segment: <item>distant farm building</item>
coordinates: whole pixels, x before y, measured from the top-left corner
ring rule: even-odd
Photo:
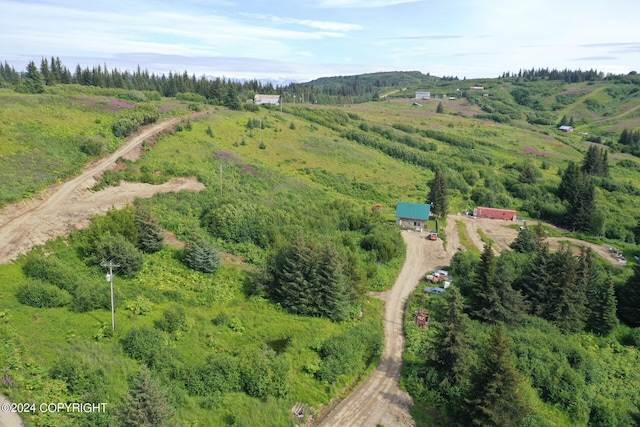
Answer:
[[[415,95],[415,99],[422,100],[430,100],[431,98],[430,92],[416,92]]]
[[[574,130],[575,129],[571,126],[566,125],[562,125],[561,127],[560,125],[558,129],[563,132],[573,132]]]
[[[279,105],[280,103],[280,95],[274,95],[256,94],[254,98],[254,103],[257,105],[267,104],[274,105]]]
[[[517,218],[517,211],[513,210],[495,208],[481,207],[476,207],[473,212],[474,217],[496,219],[500,219],[512,221]]]
[[[482,86],[470,86],[470,89],[473,90],[484,90],[484,87]]]
[[[408,227],[418,229],[421,231],[424,230],[426,222],[429,219],[431,204],[424,204],[404,202],[398,202],[396,210],[396,224],[404,227]]]

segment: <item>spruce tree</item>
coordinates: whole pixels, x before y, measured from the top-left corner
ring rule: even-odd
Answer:
[[[598,335],[608,335],[616,326],[618,322],[616,311],[617,301],[615,295],[615,290],[611,278],[608,279],[602,283],[597,284],[595,288],[590,290],[589,295],[589,302],[590,306],[586,329]]]
[[[445,299],[446,303],[443,312],[443,318],[440,322],[434,338],[434,351],[431,355],[431,361],[448,385],[459,385],[468,382],[471,368],[472,354],[471,348],[472,340],[469,334],[468,318],[464,311],[464,304],[462,296],[456,286],[451,286],[446,293]]]
[[[277,302],[290,312],[302,315],[318,317],[326,317],[336,321],[344,320],[348,315],[354,294],[348,281],[343,264],[338,251],[329,244],[322,247],[309,243],[303,236],[296,236],[291,242],[277,249],[271,256],[267,263],[264,280],[264,286],[268,296]]]
[[[436,109],[436,113],[442,114],[443,112],[444,114],[444,108],[442,102],[439,102]]]
[[[491,244],[486,244],[480,262],[477,266],[474,284],[469,290],[470,308],[470,313],[472,317],[487,323],[495,324],[500,322],[513,323],[519,319],[524,305],[520,293],[514,290],[510,279],[516,279],[500,272],[499,267],[506,269],[510,261],[504,261],[504,257],[502,262],[494,255]]]
[[[589,175],[608,177],[609,172],[608,159],[608,152],[604,149],[593,145],[588,148],[588,150],[583,160],[582,169],[583,172]]]
[[[207,240],[201,238],[197,238],[185,245],[184,252],[184,260],[188,267],[204,273],[213,273],[221,266],[221,259],[220,254],[217,248]]]
[[[431,202],[434,215],[435,215],[439,218],[446,218],[449,209],[448,188],[447,178],[444,172],[440,167],[435,172],[435,176],[430,185],[430,192],[427,199],[427,203]]]
[[[124,403],[120,408],[118,418],[122,427],[159,427],[175,425],[170,421],[175,414],[175,410],[169,402],[169,396],[166,390],[159,381],[154,378],[146,366],[142,366],[141,372],[135,379],[132,387],[129,391]]]
[[[533,257],[525,268],[521,278],[516,285],[516,289],[521,292],[527,312],[533,315],[542,316],[546,312],[548,297],[550,291],[552,278],[551,266],[552,256],[547,245],[544,245],[540,251]]]
[[[493,316],[495,310],[500,304],[499,297],[495,288],[495,281],[497,273],[497,260],[493,251],[491,243],[485,245],[481,255],[480,262],[477,266],[474,283],[469,291],[470,297],[470,311],[471,317],[481,320],[485,322],[494,323]]]
[[[559,252],[552,254],[551,261],[549,266],[551,275],[549,290],[545,304],[544,318],[554,323],[558,328],[564,332],[574,333],[582,331],[584,329],[586,318],[586,296],[583,289],[578,286],[578,261],[573,255],[569,247],[564,246]]]
[[[521,390],[523,380],[521,376],[516,370],[510,355],[510,344],[505,334],[503,325],[499,324],[494,329],[490,336],[488,345],[483,354],[479,371],[473,380],[471,390],[466,402],[471,425],[486,427],[516,427],[524,425],[524,420],[531,410]]]
[[[336,321],[344,320],[348,317],[350,306],[350,301],[344,296],[349,294],[347,287],[347,281],[345,277],[339,255],[336,250],[329,245],[325,245],[320,258],[319,272],[318,276],[319,282],[319,295],[320,301],[319,306],[321,315]]]
[[[634,275],[627,280],[626,284],[618,288],[616,294],[618,302],[618,315],[621,321],[632,327],[640,327],[640,264],[635,266]]]
[[[557,194],[567,204],[567,211],[564,217],[565,224],[573,231],[591,231],[595,210],[596,212],[595,193],[595,186],[589,175],[585,174],[574,162],[570,162],[563,175]]]
[[[22,78],[22,82],[25,92],[35,94],[39,93],[43,93],[45,88],[45,82],[43,77],[41,73],[38,69],[33,61],[28,64],[26,72]]]
[[[146,253],[155,253],[162,249],[164,242],[164,238],[161,228],[149,209],[140,207],[136,210],[135,221],[138,231],[139,249]]]

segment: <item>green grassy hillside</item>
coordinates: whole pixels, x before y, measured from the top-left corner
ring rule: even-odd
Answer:
[[[429,81],[414,88],[458,98],[434,100],[413,107],[411,86],[386,100],[339,107],[312,105],[232,111],[224,108],[204,119],[182,123],[173,132],[145,146],[145,155],[137,162],[121,161],[117,171],[107,173],[96,189],[125,180],[158,183],[180,176],[195,176],[208,188],[200,193],[169,193],[136,203],[137,209],[148,209],[161,227],[185,244],[201,238],[223,250],[223,266],[212,274],[187,268],[184,249],[174,245],[144,256],[144,266],[134,277],[116,276],[118,329],[112,337],[103,270],[91,256],[96,230],[114,232],[102,226],[52,242],[11,264],[0,266],[0,365],[7,373],[0,390],[16,401],[107,401],[111,411],[105,415],[34,414],[26,418],[38,425],[111,425],[126,405],[125,397],[142,364],[147,364],[176,413],[171,425],[265,425],[295,425],[289,411],[297,402],[316,408],[348,390],[376,362],[381,338],[380,301],[366,296],[367,290],[384,290],[391,285],[404,259],[397,249],[398,234],[383,224],[394,216],[396,201],[425,201],[436,167],[446,171],[453,212],[484,205],[518,209],[522,218],[560,219],[567,208],[555,193],[568,161],[581,162],[590,144],[579,132],[601,135],[610,142],[621,129],[638,126],[635,85],[608,81],[571,83],[559,81],[528,82],[509,78],[472,81]],[[153,106],[161,115],[180,115],[203,105],[123,90],[54,86],[41,95],[22,95],[0,89],[2,204],[32,195],[47,185],[74,174],[92,157],[115,149],[123,141],[112,132],[131,104]],[[336,250],[346,261],[342,267],[357,292],[345,321],[292,314],[266,296],[264,274],[275,253],[300,236]],[[629,259],[638,252],[632,232],[640,217],[640,160],[610,144],[610,177],[597,180],[596,202],[607,218],[599,235],[588,237],[621,247]],[[77,283],[69,285],[49,276],[38,277],[64,294],[60,308],[33,307],[20,302],[19,294],[34,278],[27,265],[44,253],[60,271],[73,271]],[[602,359],[626,367],[638,354],[615,339],[619,334],[584,347],[597,360],[608,345],[613,349]],[[537,407],[552,424],[569,425],[568,414],[542,402]],[[564,116],[573,117],[576,133],[559,133],[556,123]],[[237,386],[226,388],[220,382],[220,365],[233,373]],[[521,182],[523,166],[531,164],[538,174],[534,182]],[[617,285],[629,275],[629,269],[609,269]],[[99,151],[90,151],[85,140],[97,140]],[[488,98],[468,87],[483,84]],[[167,319],[177,319],[180,327],[166,329]],[[135,342],[146,348],[141,354],[126,344]],[[533,322],[523,334],[534,334],[540,324]],[[376,203],[382,203],[381,215],[371,213]],[[576,342],[592,342],[585,332]],[[152,337],[146,343],[135,341],[140,336]],[[435,113],[441,100],[445,113]],[[263,383],[251,383],[250,378],[266,379]],[[602,369],[601,376],[615,375]],[[348,356],[336,361],[336,353]]]

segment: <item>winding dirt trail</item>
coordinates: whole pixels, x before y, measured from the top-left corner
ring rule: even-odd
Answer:
[[[65,236],[76,230],[87,226],[92,215],[106,212],[111,207],[119,208],[131,203],[136,197],[148,198],[157,193],[185,190],[198,191],[205,187],[194,178],[178,178],[161,185],[154,185],[138,183],[123,183],[117,187],[110,187],[98,192],[90,191],[104,171],[114,168],[119,157],[135,160],[140,156],[140,148],[143,142],[171,128],[185,118],[193,119],[208,114],[208,111],[179,118],[172,118],[146,127],[130,137],[113,153],[92,163],[85,168],[82,174],[63,183],[49,188],[32,199],[7,206],[0,213],[0,263],[6,263],[29,251],[34,247],[59,236]]]
[[[377,369],[354,391],[316,424],[323,427],[374,426],[380,424],[387,427],[406,426],[414,426],[415,422],[409,414],[409,408],[412,404],[412,398],[398,387],[402,364],[402,354],[404,347],[403,325],[404,311],[407,299],[422,277],[430,270],[448,265],[456,247],[449,243],[446,251],[444,250],[442,240],[430,241],[425,238],[428,234],[406,231],[402,233],[407,249],[406,261],[392,289],[379,295],[385,302],[385,348]],[[448,226],[447,233],[458,239],[454,221],[450,221],[453,225]]]
[[[199,191],[206,188],[194,178],[178,178],[161,185],[154,185],[138,183],[123,183],[117,187],[110,187],[98,192],[89,190],[104,172],[114,167],[119,156],[134,161],[140,156],[141,146],[144,141],[170,129],[185,118],[193,119],[211,113],[207,111],[183,117],[166,120],[146,127],[126,140],[119,149],[109,156],[96,160],[85,168],[82,174],[63,183],[49,188],[30,200],[6,206],[0,213],[0,263],[7,263],[28,252],[34,247],[59,236],[67,236],[72,232],[87,226],[92,215],[106,212],[111,207],[121,208],[133,202],[136,197],[148,198],[158,193],[184,190]],[[0,410],[0,427],[23,427],[24,423],[18,414]],[[0,407],[10,402],[0,394]]]

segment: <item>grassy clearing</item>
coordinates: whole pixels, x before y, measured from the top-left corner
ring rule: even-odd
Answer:
[[[458,234],[460,241],[461,245],[465,247],[469,252],[476,253],[480,253],[480,250],[473,243],[469,236],[467,228],[466,223],[460,220],[455,220],[458,230]]]
[[[493,245],[494,243],[493,239],[492,239],[484,233],[484,231],[479,228],[477,228],[477,232],[484,244],[487,245],[491,244]]]

